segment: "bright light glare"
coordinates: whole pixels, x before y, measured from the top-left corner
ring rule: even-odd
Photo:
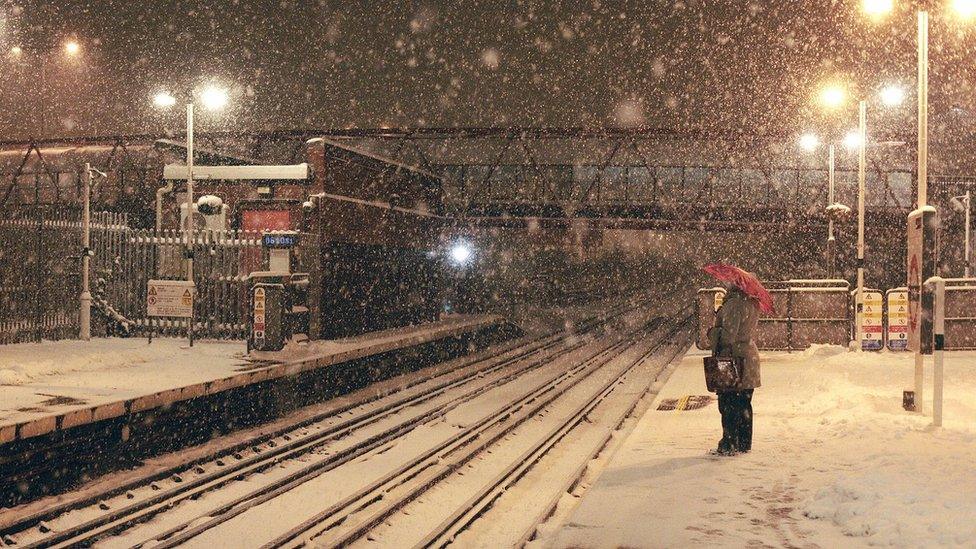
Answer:
[[[75,41],[69,41],[64,44],[64,49],[65,53],[69,56],[75,56],[80,53],[81,47],[79,43]]]
[[[799,145],[804,151],[811,152],[815,151],[819,145],[819,140],[818,136],[812,133],[808,133],[801,136],[799,140]]]
[[[859,131],[853,130],[848,132],[844,139],[844,144],[847,148],[851,149],[855,149],[859,148],[862,144],[862,140]]]
[[[837,85],[831,85],[824,88],[821,92],[820,98],[823,105],[829,108],[835,108],[840,106],[846,101],[846,93],[844,89]]]
[[[159,107],[164,109],[169,108],[175,105],[177,100],[174,96],[167,92],[163,91],[156,94],[153,99],[155,106]]]
[[[473,254],[471,247],[465,243],[457,243],[451,248],[450,253],[451,260],[458,265],[464,265],[469,261]]]
[[[210,110],[219,110],[225,107],[228,103],[229,99],[227,91],[214,86],[210,86],[201,92],[200,97],[202,103],[204,107]]]
[[[905,98],[905,92],[900,86],[890,85],[884,88],[881,92],[881,101],[887,106],[896,106],[901,105]]]
[[[888,14],[893,10],[894,4],[894,0],[863,0],[862,5],[863,12],[872,17],[881,17]]]
[[[956,16],[961,19],[972,19],[976,14],[976,0],[953,0],[951,4],[952,9]]]
[[[23,51],[21,47],[16,45],[11,47],[9,51],[12,56],[16,57],[20,57],[23,53]]]

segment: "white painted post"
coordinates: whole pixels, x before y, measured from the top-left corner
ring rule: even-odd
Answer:
[[[90,340],[91,334],[91,306],[92,298],[90,290],[90,208],[92,177],[91,163],[86,163],[84,167],[83,179],[83,203],[82,230],[81,285],[79,319],[80,328],[79,334],[80,340]]]
[[[933,328],[934,342],[933,348],[934,358],[933,414],[932,426],[941,427],[943,422],[944,359],[945,281],[940,277],[932,277],[927,283],[935,287]]]
[[[918,92],[917,164],[918,178],[917,187],[918,191],[917,202],[917,207],[921,208],[927,205],[927,155],[928,83],[928,13],[921,10],[918,14],[918,76],[917,80]]]
[[[855,330],[856,350],[861,352],[863,343],[862,339],[863,321],[864,286],[865,216],[865,193],[867,137],[866,132],[866,101],[862,100],[859,103],[859,135],[860,139],[858,161],[858,235],[857,258],[857,292],[855,304]]]
[[[193,194],[194,138],[194,118],[193,103],[188,103],[186,107],[187,121],[187,141],[186,145],[187,155],[187,195],[186,199],[187,217],[187,225],[184,229],[186,234],[187,256],[187,281],[194,283],[194,276],[193,241],[194,237]],[[195,320],[192,313],[188,321],[188,330],[189,346],[193,346],[193,329]]]
[[[928,141],[927,137],[928,91],[928,12],[923,10],[918,12],[917,37],[918,62],[917,71],[918,114],[917,121],[917,208],[921,209],[927,205],[927,149]],[[924,362],[924,356],[919,349],[915,349],[915,395],[917,411],[923,414]]]
[[[971,221],[971,192],[967,189],[965,196],[965,204],[966,208],[965,215],[965,237],[964,241],[965,251],[965,259],[964,278],[970,278],[970,258],[971,254],[970,243]]]
[[[832,216],[828,220],[828,239],[827,244],[828,266],[828,278],[835,278],[836,253],[836,244],[834,232],[834,222]],[[828,207],[834,203],[835,197],[835,147],[833,143],[830,143],[828,149]]]

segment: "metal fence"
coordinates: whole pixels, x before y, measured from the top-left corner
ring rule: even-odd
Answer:
[[[80,283],[80,253],[81,217],[79,209],[65,206],[37,205],[26,207],[13,207],[4,209],[0,218],[0,343],[10,343],[65,338],[77,333]]]
[[[756,338],[758,347],[763,350],[803,350],[814,344],[847,345],[850,339],[849,283],[842,280],[791,280],[791,281],[767,283],[777,313],[760,317]],[[707,334],[709,328],[714,325],[716,309],[721,300],[715,301],[718,295],[724,295],[723,288],[709,288],[698,290],[699,330],[697,344],[699,349],[706,350],[712,348]]]
[[[147,317],[148,281],[152,279],[183,279],[188,240],[180,230],[151,231],[130,229],[123,224],[110,224],[93,231],[92,289],[94,306],[106,319],[109,332],[145,336],[150,334],[169,335],[186,335],[189,320]],[[194,332],[197,337],[234,339],[246,336],[247,277],[250,272],[261,269],[266,259],[259,234],[234,231],[200,231],[194,236],[192,247],[196,293],[194,312]]]
[[[77,207],[39,206],[5,208],[0,217],[0,344],[78,337],[79,326],[82,213]],[[94,212],[91,225],[91,290],[93,298],[93,335],[185,335],[189,324],[186,319],[151,318],[147,316],[148,281],[152,279],[184,279],[187,238],[178,230],[149,231],[130,228],[125,214]],[[247,277],[250,272],[263,269],[267,259],[260,234],[234,231],[198,231],[192,244],[196,290],[194,332],[197,337],[234,339],[246,337]]]

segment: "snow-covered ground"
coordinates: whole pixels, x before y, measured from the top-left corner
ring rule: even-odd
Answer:
[[[911,353],[852,354],[840,348],[820,346],[799,354],[766,353],[763,362],[763,386],[754,397],[755,437],[752,453],[733,457],[709,456],[721,435],[718,410],[714,402],[696,411],[658,411],[656,402],[580,499],[565,497],[555,518],[541,529],[536,546],[577,547],[790,546],[794,547],[921,546],[976,546],[976,414],[976,352],[947,353],[944,428],[931,429],[931,359],[927,360],[927,407],[925,416],[902,410],[902,391],[911,388],[914,368]],[[706,394],[699,352],[692,352],[681,362],[657,400]]]
[[[216,352],[220,357],[237,355],[242,359],[245,349],[242,343],[203,341],[196,342],[191,352],[185,339],[156,338],[150,345],[145,338],[122,339],[118,338],[95,338],[90,341],[68,340],[6,345],[0,348],[0,386],[19,386],[57,376],[82,372],[102,372],[135,366],[157,361],[171,361],[185,359],[192,354],[200,360],[211,360]]]

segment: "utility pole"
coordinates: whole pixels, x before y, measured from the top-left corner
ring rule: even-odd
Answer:
[[[90,290],[90,209],[91,189],[93,174],[90,163],[85,163],[83,178],[83,207],[82,224],[81,277],[82,285],[80,297],[80,306],[79,315],[80,331],[79,336],[81,340],[90,340],[91,334],[91,306],[92,298]]]
[[[866,126],[866,101],[862,100],[859,103],[859,135],[860,141],[858,161],[858,236],[857,259],[857,291],[855,313],[855,334],[857,350],[862,350],[863,311],[864,295],[865,210],[866,149],[867,145]]]
[[[183,228],[186,232],[186,250],[187,280],[191,285],[192,290],[195,294],[194,279],[194,259],[193,255],[194,243],[193,177],[194,161],[194,119],[193,102],[186,105],[187,123],[187,141],[186,145],[187,155],[187,187],[186,206],[187,212],[186,216],[187,226]],[[189,344],[192,348],[195,317],[191,309],[188,327]]]

